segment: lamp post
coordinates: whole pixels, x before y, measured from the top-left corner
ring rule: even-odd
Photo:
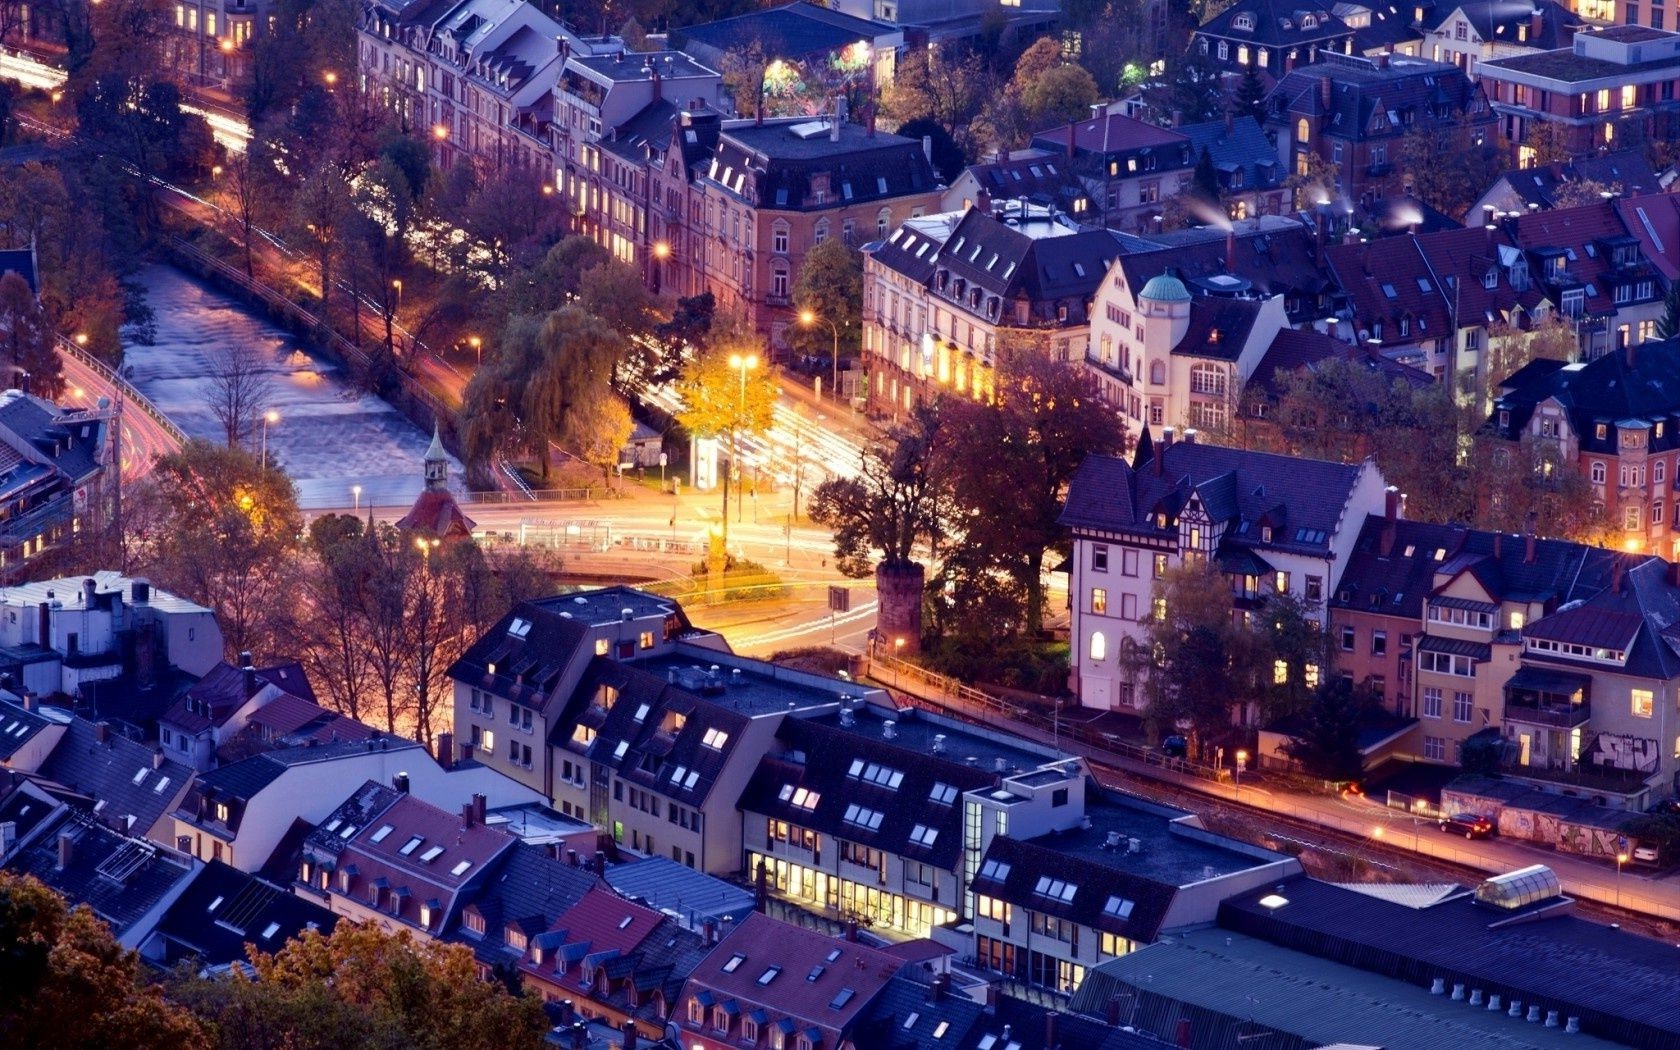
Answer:
[[[267,465],[267,454],[266,450],[268,429],[271,424],[275,424],[279,422],[280,417],[277,411],[271,409],[264,413],[263,420],[261,454],[261,468],[266,473]]]
[[[394,312],[400,312],[403,290],[403,284],[402,279],[398,278],[392,280],[391,284],[395,294],[395,299]]]
[[[831,393],[837,401],[839,397],[838,378],[838,326],[831,320],[820,317],[811,310],[807,309],[801,311],[799,317],[802,324],[813,325],[820,321],[830,327],[833,339],[832,346]]]
[[[476,335],[469,337],[468,343],[473,349],[475,353],[476,365],[482,367],[482,338]]]
[[[1623,867],[1629,859],[1629,854],[1625,852],[1619,852],[1616,856],[1617,871],[1616,890],[1616,904],[1619,909],[1621,906],[1621,897],[1622,875]]]
[[[362,487],[359,483],[351,487],[351,491],[353,496],[353,513],[359,517],[359,502],[362,491]]]
[[[729,470],[737,475],[736,485],[737,505],[737,522],[741,520],[743,512],[743,499],[740,488],[740,482],[745,473],[740,470],[739,445],[739,430],[744,411],[744,402],[747,373],[758,366],[757,354],[732,354],[729,359],[731,367],[737,369],[740,377],[738,390],[737,415],[731,430],[731,460]],[[727,498],[726,496],[724,519],[725,529],[724,538],[727,543]]]
[[[1249,755],[1245,749],[1238,749],[1235,754],[1236,763],[1234,775],[1236,800],[1240,801],[1240,787],[1241,775],[1246,765]]]
[[[650,277],[651,290],[657,295],[661,290],[663,265],[669,257],[671,249],[667,242],[659,241],[652,246],[651,256],[652,270]]]
[[[893,644],[894,650],[894,686],[896,689],[899,685],[900,661],[902,660],[901,653],[905,643],[905,639],[901,636],[894,638]]]

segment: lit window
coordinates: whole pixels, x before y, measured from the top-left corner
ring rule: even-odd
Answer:
[[[1100,661],[1106,658],[1106,635],[1098,630],[1091,635],[1089,651],[1091,661]]]
[[[1654,695],[1651,690],[1635,689],[1631,693],[1631,709],[1634,716],[1642,718],[1652,718],[1654,713]]]
[[[716,750],[721,750],[727,743],[729,735],[726,731],[717,728],[707,729],[702,741],[706,747]]]

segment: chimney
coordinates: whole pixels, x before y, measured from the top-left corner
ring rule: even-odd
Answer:
[[[1227,109],[1225,116],[1225,125],[1226,133],[1229,134],[1234,131],[1234,114],[1231,110]]]
[[[409,793],[410,786],[409,775],[405,772],[400,771],[393,776],[392,785],[393,789],[399,793],[404,794]]]
[[[1327,76],[1320,76],[1319,81],[1319,99],[1321,108],[1327,113],[1332,105],[1332,80]]]
[[[1493,535],[1493,555],[1496,562],[1502,558],[1502,546],[1503,534],[1502,530],[1496,530]]]
[[[1373,67],[1378,70],[1384,70],[1388,69],[1391,55],[1387,52],[1382,52],[1372,56]]]
[[[634,1020],[626,1020],[623,1025],[623,1050],[638,1050],[639,1044],[639,1034]]]
[[[474,808],[473,803],[469,802],[463,804],[461,811],[462,823],[464,828],[472,828],[474,825]]]
[[[761,859],[754,873],[755,901],[755,910],[761,913],[765,912],[767,905],[767,869],[765,861]]]
[[[1670,587],[1680,588],[1680,560],[1667,563],[1667,567],[1666,571],[1667,581]]]
[[[34,692],[26,689],[22,692],[21,697],[24,709],[30,712],[36,712],[39,708],[39,698]]]
[[[1544,17],[1540,8],[1536,6],[1531,12],[1529,29],[1529,42],[1532,47],[1534,42],[1540,38],[1543,32]]]
[[[703,945],[710,946],[716,943],[716,935],[717,931],[715,921],[707,919],[702,924]]]
[[[74,844],[74,837],[69,831],[62,831],[57,838],[58,848],[56,870],[61,872],[67,869],[72,859]]]
[[[245,696],[248,698],[256,692],[256,676],[252,654],[248,651],[240,652],[241,668],[243,673]]]
[[[1198,436],[1198,431],[1193,428],[1187,428],[1184,432],[1182,438],[1183,443],[1189,445],[1195,444]]]
[[[481,793],[473,793],[471,801],[475,819],[478,823],[482,824],[486,822],[487,797]]]
[[[1076,138],[1077,122],[1071,120],[1067,127],[1067,143],[1066,145],[1067,157],[1070,161],[1074,158],[1076,150]]]
[[[1613,556],[1612,569],[1611,591],[1614,595],[1622,593],[1622,588],[1625,571],[1624,560],[1620,555]]]
[[[926,161],[931,169],[933,166],[933,143],[931,134],[922,136],[922,148]],[[873,107],[871,111],[873,118]]]
[[[1529,511],[1525,517],[1524,533],[1525,537],[1525,543],[1524,564],[1533,564],[1536,556],[1536,534],[1538,514],[1534,511]]]
[[[95,606],[97,585],[95,579],[89,578],[84,580],[83,589],[84,587],[83,600],[84,608],[91,609]]]
[[[102,721],[97,723],[94,728],[96,743],[101,744],[107,743],[109,739],[109,728],[108,723]]]
[[[1187,1017],[1178,1020],[1175,1044],[1183,1050],[1192,1050],[1192,1029],[1191,1020]]]
[[[452,769],[455,761],[455,749],[454,734],[448,730],[438,733],[436,748],[437,759],[441,767],[446,770]]]
[[[152,759],[152,768],[155,770],[162,770],[166,761],[165,751],[160,747],[153,750]]]
[[[596,850],[594,856],[593,870],[598,875],[604,873],[606,861],[606,853],[600,850]]]
[[[662,79],[656,68],[651,71],[651,80],[652,98],[655,103],[662,99]]]
[[[1390,485],[1385,488],[1385,518],[1392,522],[1399,518],[1401,498],[1397,486]]]
[[[474,755],[474,744],[463,742],[458,745],[460,763],[469,763],[473,761]]]
[[[1630,339],[1624,347],[1626,367],[1630,370],[1635,368],[1637,361],[1637,347],[1635,342]]]
[[[1054,1010],[1048,1010],[1045,1014],[1045,1040],[1044,1045],[1047,1050],[1057,1050],[1057,1031],[1058,1013]],[[1228,114],[1227,121],[1231,120]]]
[[[939,1003],[943,1001],[946,991],[946,985],[949,979],[946,974],[938,974],[931,983],[930,992],[930,1002]]]
[[[1119,1027],[1122,999],[1120,995],[1111,995],[1105,1005],[1105,1021],[1111,1027]]]
[[[858,923],[854,920],[849,920],[845,923],[844,932],[845,941],[856,943],[858,939]]]
[[[1234,274],[1235,268],[1236,245],[1235,228],[1234,224],[1227,229],[1225,257],[1226,272]]]

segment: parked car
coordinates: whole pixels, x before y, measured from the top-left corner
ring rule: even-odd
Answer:
[[[1482,815],[1466,813],[1446,816],[1439,821],[1439,827],[1443,832],[1463,835],[1468,839],[1485,839],[1496,835],[1496,826],[1492,820]]]
[[[1637,864],[1655,866],[1659,864],[1660,857],[1658,847],[1654,845],[1638,845],[1632,850],[1631,857],[1632,861]]]
[[[1187,757],[1188,749],[1188,743],[1186,737],[1179,735],[1171,735],[1164,738],[1161,744],[1161,752],[1170,757],[1183,759]]]

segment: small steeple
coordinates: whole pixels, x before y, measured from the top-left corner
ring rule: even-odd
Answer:
[[[425,488],[430,491],[440,491],[447,490],[449,465],[448,456],[442,444],[439,425],[434,422],[434,431],[431,443],[424,457],[424,474]]]

